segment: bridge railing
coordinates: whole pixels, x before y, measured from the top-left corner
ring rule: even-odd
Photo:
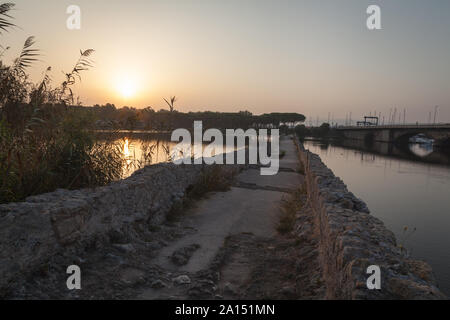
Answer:
[[[420,124],[414,123],[416,124],[402,124],[382,125],[360,126],[337,126],[336,129],[339,130],[355,130],[376,129],[450,129],[450,123],[445,124],[439,123],[441,124]]]

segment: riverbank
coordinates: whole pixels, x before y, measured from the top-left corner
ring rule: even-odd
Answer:
[[[327,298],[336,299],[446,299],[445,295],[438,289],[431,267],[425,262],[409,259],[397,244],[394,234],[385,227],[382,221],[370,215],[364,203],[353,195],[342,180],[336,177],[332,171],[321,161],[320,157],[304,149],[303,145],[297,141],[300,158],[305,168],[309,202],[314,212],[316,226],[320,235],[320,242],[321,262],[324,272],[323,277],[327,284]],[[368,290],[366,284],[368,276],[366,270],[370,265],[378,265],[381,270],[381,290]]]
[[[410,257],[425,261],[431,265],[440,288],[448,297],[450,293],[450,253],[448,249],[448,235],[450,231],[450,218],[447,210],[450,206],[450,167],[442,163],[431,163],[418,157],[399,157],[395,154],[389,153],[379,153],[378,150],[353,148],[353,144],[325,141],[305,141],[304,145],[306,149],[320,156],[325,165],[331,169],[335,175],[341,178],[352,192],[366,203],[370,209],[371,215],[383,221],[387,228],[395,234],[398,244],[403,246],[407,251]]]

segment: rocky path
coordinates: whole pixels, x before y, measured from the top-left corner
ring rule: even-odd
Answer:
[[[57,256],[41,271],[18,284],[10,294],[10,298],[122,299],[319,299],[325,296],[318,265],[318,255],[312,219],[306,206],[294,213],[294,230],[285,236],[276,232],[280,221],[282,203],[304,184],[304,177],[298,172],[299,164],[294,143],[290,138],[280,140],[280,148],[285,154],[280,163],[280,172],[275,176],[261,176],[258,168],[249,169],[238,175],[233,187],[228,191],[209,194],[185,212],[178,221],[155,227],[136,225],[108,237],[114,241],[104,242],[100,240],[91,248],[86,248],[81,252],[69,252],[61,256]],[[65,270],[61,266],[79,264],[82,270],[82,291],[67,291]]]

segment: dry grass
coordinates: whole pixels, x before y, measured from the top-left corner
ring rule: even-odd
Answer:
[[[90,120],[78,113],[67,111],[62,119],[57,121],[46,121],[44,126],[36,128],[32,131],[20,135],[12,133],[7,122],[0,120],[0,203],[5,203],[21,201],[30,196],[53,191],[58,188],[73,189],[106,185],[121,178],[123,165],[123,158],[120,146],[112,142],[99,142],[94,135],[88,130]]]
[[[282,199],[281,206],[281,210],[280,219],[277,226],[277,231],[281,234],[287,234],[293,231],[295,225],[296,215],[298,211],[302,210],[304,203],[303,199],[306,193],[306,189],[304,185],[303,185],[286,197]]]
[[[222,165],[214,165],[207,168],[205,172],[201,175],[199,179],[189,192],[189,196],[197,199],[202,197],[206,194],[210,192],[224,192],[229,191],[230,188],[234,179],[235,174],[234,171],[227,167]]]
[[[196,183],[187,190],[187,194],[183,201],[174,204],[170,212],[168,213],[166,218],[169,222],[178,220],[184,211],[191,207],[195,201],[204,197],[211,192],[224,192],[229,191],[234,179],[236,172],[229,167],[222,165],[215,165],[207,167],[205,171],[199,178]]]

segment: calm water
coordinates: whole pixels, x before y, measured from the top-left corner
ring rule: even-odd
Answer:
[[[114,141],[118,143],[123,151],[123,155],[126,160],[123,168],[124,174],[124,178],[129,177],[130,175],[144,166],[172,161],[172,150],[179,143],[175,142],[170,142],[170,135],[159,135],[156,137],[151,134],[145,134],[128,133]],[[191,156],[196,157],[201,156],[201,154],[194,154],[193,146],[189,144],[185,144],[182,148],[182,154],[178,154],[175,159],[183,158],[183,155],[187,155],[190,148]],[[237,149],[233,147],[227,147],[226,144],[223,148],[224,153],[232,152]],[[216,153],[211,154],[215,155]]]
[[[131,135],[117,140],[116,142],[120,144],[123,151],[124,158],[126,159],[123,170],[124,172],[124,178],[129,177],[133,173],[146,165],[156,164],[170,161],[171,158],[170,153],[176,143],[170,141],[165,139],[158,139],[150,138],[146,139],[140,138]]]
[[[349,190],[366,202],[372,214],[384,221],[385,225],[396,234],[399,243],[403,243],[413,257],[427,261],[433,268],[440,287],[449,296],[450,294],[450,157],[431,148],[424,148],[418,145],[407,146],[400,150],[390,145],[384,144],[374,145],[368,150],[358,145],[343,146],[342,143],[327,143],[315,141],[305,141],[305,148],[319,155],[328,167],[347,184]],[[409,231],[405,234],[404,229],[407,225]]]

